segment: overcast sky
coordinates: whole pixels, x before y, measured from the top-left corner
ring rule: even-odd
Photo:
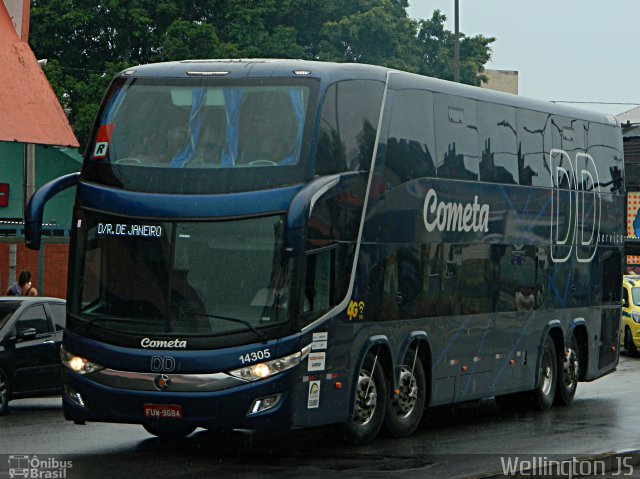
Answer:
[[[460,31],[468,35],[481,35],[497,38],[492,45],[492,60],[486,67],[493,69],[515,70],[519,71],[519,95],[546,100],[564,100],[598,102],[628,102],[640,104],[640,13],[640,0],[460,0]],[[410,0],[409,15],[413,18],[430,18],[435,9],[441,10],[447,17],[447,29],[454,30],[454,0]],[[602,105],[576,104],[573,106],[616,114],[632,108],[637,105]]]

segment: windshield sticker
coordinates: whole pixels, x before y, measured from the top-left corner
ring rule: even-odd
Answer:
[[[109,142],[113,132],[115,125],[113,124],[106,124],[100,126],[96,139],[93,155],[93,159],[104,159],[107,157]]]
[[[150,225],[132,225],[112,223],[97,223],[97,236],[117,236],[140,237],[158,238],[162,237],[163,230],[162,226]]]
[[[308,361],[308,371],[325,371],[325,366],[326,352],[318,352],[316,353],[310,353]]]
[[[311,345],[311,350],[326,350],[328,341],[328,332],[319,332],[317,333],[313,333],[313,337]]]
[[[309,381],[308,403],[307,408],[309,409],[314,408],[318,408],[319,406],[320,389],[321,383],[319,380]]]

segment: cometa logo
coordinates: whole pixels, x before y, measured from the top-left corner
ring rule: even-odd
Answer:
[[[173,339],[175,340],[153,340],[149,338],[143,338],[140,343],[143,348],[187,348],[187,341],[185,340]]]
[[[431,188],[427,193],[424,204],[424,211],[423,209],[425,228],[430,232],[437,230],[442,232],[446,231],[469,232],[488,232],[489,211],[490,209],[488,204],[480,204],[478,201],[478,196],[474,196],[474,202],[465,204],[452,202],[447,203],[439,201],[436,191]]]

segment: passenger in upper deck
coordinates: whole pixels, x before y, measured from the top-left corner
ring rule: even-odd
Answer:
[[[167,163],[171,161],[184,147],[188,137],[188,131],[186,127],[182,126],[178,126],[168,130],[166,136],[166,151],[162,162]]]
[[[200,132],[197,145],[195,149],[194,158],[186,165],[187,167],[210,166],[220,165],[220,154],[224,145],[227,126],[224,108],[209,108],[203,111],[201,119]]]
[[[158,130],[152,132],[143,139],[142,147],[140,153],[134,157],[139,163],[164,165],[170,162],[183,148],[187,139],[187,131],[185,127],[180,126],[169,129],[166,133]]]
[[[159,162],[166,149],[166,143],[163,134],[158,131],[153,131],[143,139],[141,151],[135,158],[140,162]]]
[[[295,152],[297,143],[296,132],[296,120],[289,96],[283,92],[269,94],[261,93],[248,94],[243,102],[240,117],[238,141],[238,163],[258,166],[277,165],[281,163]],[[299,158],[295,158],[293,162],[297,162]]]

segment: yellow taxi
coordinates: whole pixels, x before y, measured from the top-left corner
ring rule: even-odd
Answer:
[[[620,337],[621,343],[629,356],[638,356],[638,351],[640,348],[640,275],[627,275],[623,277],[623,296],[622,315],[620,325]]]

